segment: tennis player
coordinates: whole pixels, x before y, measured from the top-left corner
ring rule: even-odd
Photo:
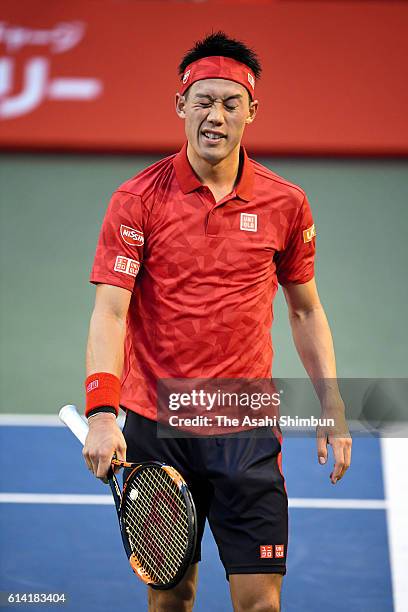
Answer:
[[[336,385],[318,385],[317,380],[337,378],[331,333],[314,281],[315,227],[305,192],[248,157],[241,143],[245,128],[255,120],[259,104],[254,93],[261,69],[256,53],[241,42],[218,32],[200,41],[184,56],[179,67],[181,82],[175,101],[176,114],[184,122],[187,142],[178,153],[157,162],[120,186],[113,194],[100,233],[91,278],[96,287],[96,301],[90,324],[87,354],[86,407],[90,430],[84,449],[85,462],[96,477],[105,479],[113,453],[129,460],[155,460],[168,462],[181,472],[191,488],[197,508],[199,539],[192,565],[179,585],[168,591],[149,590],[149,612],[189,611],[193,608],[204,523],[208,519],[228,579],[234,611],[280,611],[280,592],[287,559],[287,498],[281,469],[281,444],[277,436],[244,438],[236,436],[166,439],[157,437],[157,381],[164,378],[270,379],[273,353],[271,342],[272,304],[279,284],[283,287],[296,349],[318,393],[324,416],[335,416],[345,434],[337,436],[321,428],[317,435],[318,461],[326,464],[330,444],[334,455],[333,484],[342,478],[350,464],[351,444],[344,415],[344,405]],[[127,413],[123,435],[115,421],[121,405]]]

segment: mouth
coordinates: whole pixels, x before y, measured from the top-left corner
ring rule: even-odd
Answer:
[[[227,137],[223,134],[223,133],[210,130],[203,130],[202,129],[201,134],[203,136],[204,140],[212,143],[216,143],[221,141]]]

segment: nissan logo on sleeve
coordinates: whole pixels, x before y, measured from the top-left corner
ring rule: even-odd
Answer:
[[[120,227],[120,233],[122,238],[125,243],[131,246],[142,246],[144,243],[144,238],[143,233],[131,227],[122,224]]]

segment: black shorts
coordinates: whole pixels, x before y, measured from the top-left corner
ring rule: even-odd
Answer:
[[[127,459],[132,462],[153,460],[165,462],[174,467],[182,474],[191,490],[196,507],[198,523],[198,537],[193,563],[201,560],[201,544],[206,518],[214,536],[226,575],[233,574],[274,573],[285,574],[288,532],[288,506],[284,480],[280,468],[280,458],[281,446],[272,429],[254,430],[250,437],[238,437],[235,433],[220,437],[186,438],[157,438],[157,423],[128,410],[123,432],[127,443]]]

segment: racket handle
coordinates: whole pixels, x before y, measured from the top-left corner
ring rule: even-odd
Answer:
[[[85,441],[88,434],[89,428],[83,419],[82,419],[74,405],[64,405],[59,412],[59,417],[62,421],[67,426],[83,445],[85,444]]]

